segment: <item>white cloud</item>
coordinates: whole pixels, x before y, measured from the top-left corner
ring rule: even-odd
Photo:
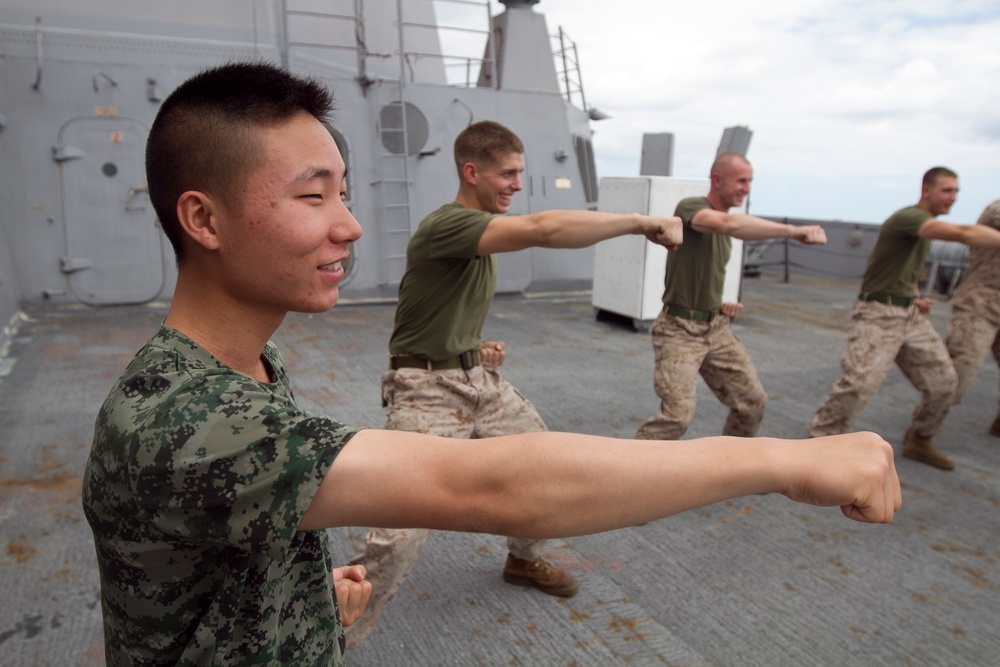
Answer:
[[[603,176],[637,174],[643,132],[675,132],[675,174],[701,177],[707,170],[725,126],[748,125],[754,133],[749,155],[755,165],[754,210],[766,214],[881,221],[892,211],[915,200],[923,170],[940,163],[959,171],[963,192],[949,219],[973,222],[983,207],[1000,195],[1000,53],[995,45],[1000,29],[1000,10],[994,1],[959,0],[948,3],[925,0],[793,0],[753,3],[724,0],[666,2],[659,0],[542,0],[534,9],[546,15],[550,33],[562,27],[577,44],[588,103],[614,117],[594,124],[599,173]]]

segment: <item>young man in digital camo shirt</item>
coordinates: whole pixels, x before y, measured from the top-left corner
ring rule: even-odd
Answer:
[[[812,505],[839,507],[852,520],[887,523],[902,504],[890,446],[876,434],[862,433],[811,440],[707,438],[678,443],[644,442],[566,433],[538,432],[485,439],[474,448],[462,440],[401,431],[361,430],[297,408],[279,352],[269,341],[289,311],[324,312],[336,303],[345,260],[362,231],[344,203],[346,166],[323,120],[332,102],[325,88],[266,63],[234,63],[202,72],[181,85],[162,105],[146,145],[149,193],[179,261],[175,294],[164,322],[111,389],[98,417],[83,486],[83,504],[98,552],[107,665],[344,665],[342,625],[332,587],[326,528],[346,526],[406,527],[491,533],[533,539],[567,537],[630,526],[733,497],[772,491]]]

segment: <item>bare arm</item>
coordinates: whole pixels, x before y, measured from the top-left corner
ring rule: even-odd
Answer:
[[[860,433],[798,441],[767,438],[716,437],[670,442],[616,439],[566,433],[543,432],[484,439],[472,446],[466,441],[395,431],[364,430],[355,435],[339,454],[301,523],[300,530],[340,526],[418,527],[540,538],[587,534],[634,525],[730,498],[756,493],[778,492],[798,501],[821,506],[838,506],[851,519],[877,523],[890,521],[902,502],[891,447],[874,433]]]
[[[580,248],[589,246],[606,239],[627,234],[643,234],[651,241],[672,249],[682,242],[682,227],[679,218],[646,216],[635,213],[625,214],[572,210],[550,210],[527,215],[497,216],[491,219],[479,242],[477,254],[482,255],[514,251],[532,247],[565,248]]]
[[[935,240],[960,242],[971,247],[994,249],[1000,248],[1000,231],[985,225],[963,225],[945,222],[935,219],[930,219],[923,224],[917,233],[922,238]]]
[[[692,219],[692,227],[701,232],[731,236],[746,241],[762,240],[774,238],[790,238],[805,244],[826,244],[826,235],[822,227],[818,225],[802,226],[788,225],[741,213],[731,213],[710,209],[702,209]]]

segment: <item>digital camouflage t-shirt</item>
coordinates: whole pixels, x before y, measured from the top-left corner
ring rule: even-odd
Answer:
[[[263,351],[273,382],[264,384],[228,368],[189,338],[163,326],[138,353],[105,400],[96,421],[93,445],[84,476],[82,504],[94,534],[100,571],[107,665],[343,665],[343,636],[333,592],[326,531],[297,531],[297,527],[339,450],[356,431],[336,421],[303,412],[296,406],[278,350],[270,342]]]

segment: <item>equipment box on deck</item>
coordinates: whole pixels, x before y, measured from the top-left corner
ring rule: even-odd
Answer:
[[[646,330],[662,309],[665,270],[668,259],[668,250],[639,235],[626,235],[603,241],[596,246],[592,304],[597,312],[605,311],[632,319],[636,330]],[[707,195],[710,182],[706,179],[689,179],[659,176],[605,177],[600,180],[599,211],[626,213],[632,212],[657,216],[672,216],[678,202],[686,197]],[[743,259],[743,242],[732,238],[733,250],[727,269],[723,301],[739,301]],[[746,203],[738,210],[745,211]]]

